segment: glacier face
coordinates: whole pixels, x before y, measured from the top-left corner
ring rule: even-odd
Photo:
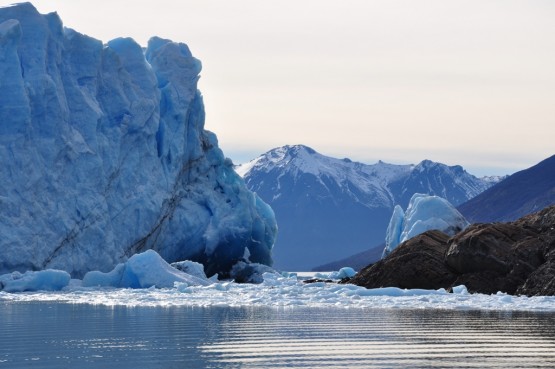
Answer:
[[[208,275],[227,272],[248,251],[252,262],[272,265],[271,251],[277,230],[273,210],[246,188],[243,181],[234,171],[231,161],[224,157],[214,134],[204,129],[204,106],[197,84],[202,63],[191,55],[187,45],[153,37],[145,50],[132,39],[121,38],[105,43],[64,27],[57,13],[41,15],[29,2],[0,9],[0,77],[3,92],[0,97],[0,272],[61,268],[78,277],[91,270],[107,271],[134,254],[153,248],[168,262],[190,259],[204,264]]]

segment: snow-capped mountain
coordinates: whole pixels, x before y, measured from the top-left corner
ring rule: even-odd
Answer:
[[[406,207],[413,194],[418,193],[441,196],[456,206],[484,191],[497,181],[493,178],[480,179],[468,173],[461,166],[450,166],[426,160],[416,165],[397,165],[381,162],[371,165],[324,156],[303,144],[276,148],[245,164],[236,167],[236,171],[243,177],[248,187],[273,207],[279,227],[279,233],[273,253],[276,267],[289,270],[304,270],[363,251],[384,241],[388,223],[395,205]]]
[[[413,167],[408,175],[395,182],[390,183],[389,187],[396,195],[397,203],[406,207],[414,193],[422,193],[434,195],[441,197],[447,200],[455,206],[464,202],[478,195],[493,185],[499,182],[504,177],[492,176],[478,178],[468,173],[460,165],[450,166],[433,162],[429,160],[425,160]]]
[[[107,271],[137,252],[154,249],[168,262],[190,259],[204,263],[208,274],[225,273],[248,252],[251,262],[271,264],[271,250],[276,232],[276,222],[271,208],[246,188],[243,181],[234,171],[231,161],[225,159],[214,134],[204,129],[204,105],[197,84],[202,63],[191,55],[187,45],[153,37],[145,50],[130,38],[119,38],[105,43],[64,27],[56,12],[42,16],[29,2],[13,6],[0,8],[0,207],[0,273],[51,268],[62,269],[78,277],[90,270]]]

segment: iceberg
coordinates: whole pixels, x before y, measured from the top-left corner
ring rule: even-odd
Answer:
[[[82,287],[104,287],[127,288],[148,288],[152,287],[163,288],[172,288],[177,283],[182,284],[200,286],[205,286],[212,283],[206,278],[191,275],[178,270],[166,262],[154,250],[148,250],[142,253],[133,255],[126,263],[118,264],[111,272],[105,273],[94,271],[88,272],[84,277],[82,283]]]
[[[0,73],[2,84],[0,105],[0,273],[31,270],[57,269],[69,272],[72,277],[81,278],[90,270],[109,271],[138,253],[153,249],[168,263],[189,259],[203,264],[207,275],[227,275],[248,249],[251,262],[269,265],[277,228],[273,210],[246,187],[220,149],[215,134],[204,129],[205,115],[202,96],[197,87],[201,65],[186,45],[155,37],[143,48],[130,38],[119,38],[105,43],[65,27],[56,13],[41,15],[29,2],[0,8]]]
[[[437,196],[432,196],[416,193],[412,197],[405,213],[398,204],[394,209],[386,234],[386,245],[383,252],[382,259],[390,254],[398,245],[407,240],[429,230],[438,230],[452,236],[468,227],[470,224],[458,210],[446,200]]]
[[[42,291],[59,291],[70,284],[70,276],[67,272],[59,270],[50,270],[36,271],[28,271],[24,273],[15,272],[6,274],[0,276],[0,291],[11,292]]]
[[[202,264],[188,260],[184,260],[186,261],[175,262],[171,264],[172,267],[178,270],[193,276],[203,279],[208,279],[204,271],[204,267]]]
[[[127,262],[118,264],[112,271],[105,273],[98,271],[89,271],[82,280],[71,280],[69,273],[59,270],[28,271],[23,274],[17,271],[0,276],[0,291],[9,292],[44,291],[59,291],[65,288],[84,287],[106,287],[139,289],[155,287],[160,288],[172,288],[176,286],[207,286],[215,282],[204,275],[201,264],[185,261],[178,263],[182,268],[186,264],[195,275],[181,271],[164,261],[161,256],[152,250],[133,255]]]
[[[339,280],[347,278],[351,278],[355,276],[356,272],[353,268],[349,267],[344,267],[336,271],[335,271],[328,273],[315,273],[314,276],[316,278],[322,279]]]

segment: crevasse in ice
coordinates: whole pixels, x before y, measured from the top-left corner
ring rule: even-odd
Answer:
[[[109,271],[132,255],[154,248],[168,263],[187,259],[204,263],[207,274],[226,273],[248,251],[252,262],[271,265],[271,251],[277,229],[272,209],[248,190],[220,149],[215,135],[204,129],[205,114],[202,97],[197,87],[201,64],[184,44],[153,37],[145,50],[130,38],[115,39],[106,44],[65,27],[56,13],[41,15],[29,2],[0,9],[0,273],[51,268],[65,270],[75,277],[81,277],[89,270]]]

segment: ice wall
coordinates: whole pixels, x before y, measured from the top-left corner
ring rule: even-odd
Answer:
[[[40,15],[30,2],[0,9],[0,273],[51,268],[62,269],[79,278],[91,270],[108,271],[135,253],[154,248],[167,262],[189,259],[204,263],[208,275],[227,272],[249,250],[251,261],[271,265],[271,251],[277,230],[273,210],[247,189],[219,148],[215,134],[204,130],[205,113],[202,98],[197,86],[201,64],[184,44],[153,37],[145,50],[130,38],[115,39],[106,44],[65,27],[56,13]]]

